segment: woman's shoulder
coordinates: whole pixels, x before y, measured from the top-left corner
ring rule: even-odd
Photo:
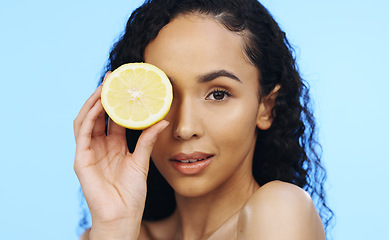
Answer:
[[[260,187],[250,198],[242,209],[239,217],[238,226],[238,239],[287,239],[291,240],[296,239],[302,240],[307,239],[325,239],[324,229],[319,216],[309,194],[302,189],[295,185],[280,181],[272,181]]]
[[[309,194],[301,188],[293,184],[277,180],[276,181],[272,181],[265,184],[258,189],[250,198],[245,205],[252,205],[252,207],[257,206],[262,206],[264,201],[270,204],[294,204],[303,205],[303,206],[307,204],[311,205],[312,200]],[[258,204],[259,201],[262,204]]]

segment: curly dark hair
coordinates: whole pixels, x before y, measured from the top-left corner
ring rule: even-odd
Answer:
[[[306,190],[312,196],[323,222],[324,226],[328,226],[333,216],[333,212],[326,206],[324,183],[326,179],[326,172],[320,160],[321,148],[316,139],[315,121],[310,104],[309,90],[298,71],[293,48],[286,38],[286,34],[282,31],[267,9],[256,0],[149,0],[133,12],[128,21],[124,34],[114,46],[110,54],[109,60],[104,71],[113,71],[124,63],[135,62],[143,62],[144,51],[149,42],[154,39],[162,28],[178,15],[194,13],[210,16],[225,26],[228,30],[236,32],[244,38],[245,46],[245,52],[249,60],[258,68],[260,75],[260,98],[268,95],[277,85],[281,85],[272,113],[274,120],[272,126],[267,130],[258,130],[258,134],[253,161],[253,176],[260,186],[276,179],[294,184]],[[175,208],[174,192],[151,161],[148,182],[148,191],[143,219],[156,220],[164,218],[171,214]],[[140,131],[127,130],[127,140],[130,151],[134,150]]]

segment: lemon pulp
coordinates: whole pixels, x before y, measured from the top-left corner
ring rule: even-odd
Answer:
[[[101,101],[104,108],[110,118],[116,123],[121,126],[132,129],[144,129],[154,124],[164,118],[170,109],[173,97],[171,84],[168,78],[164,72],[155,66],[147,63],[129,63],[121,66],[112,72],[107,78],[104,83],[101,94]]]

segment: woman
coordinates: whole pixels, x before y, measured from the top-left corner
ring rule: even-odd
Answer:
[[[83,106],[74,122],[76,144],[75,169],[92,217],[92,227],[82,235],[83,239],[326,239],[322,221],[326,226],[332,214],[325,204],[323,185],[325,174],[315,149],[314,132],[314,121],[309,105],[308,91],[298,74],[290,46],[284,34],[264,7],[255,0],[222,0],[216,1],[196,0],[155,0],[147,2],[133,13],[128,22],[124,35],[112,50],[106,74],[127,62],[148,62],[160,68],[167,74],[173,85],[174,99],[170,111],[165,119],[142,132],[126,130],[109,120],[106,128],[105,114],[99,99],[101,87],[96,90]],[[322,222],[309,194],[318,201],[317,205],[321,210]]]

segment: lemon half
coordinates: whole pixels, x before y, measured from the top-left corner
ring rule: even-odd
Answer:
[[[126,128],[138,130],[144,129],[163,119],[170,109],[173,97],[173,93],[172,86],[168,78],[164,72],[155,66],[147,63],[129,63],[121,66],[112,72],[106,79],[102,88],[101,97],[101,101],[104,108],[109,117],[117,124]]]

